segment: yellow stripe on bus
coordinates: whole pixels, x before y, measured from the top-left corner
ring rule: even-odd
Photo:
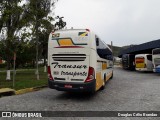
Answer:
[[[108,69],[107,68],[107,63],[102,63],[102,70]]]
[[[106,77],[106,81],[107,81],[111,78],[113,71],[109,73]]]
[[[104,78],[101,77],[101,72],[97,72],[96,75],[96,91],[100,89],[102,87],[103,83],[104,79],[103,81]],[[114,71],[110,72],[111,73],[107,74],[106,79],[107,82],[111,77],[113,72]]]
[[[87,36],[88,33],[86,32],[80,35],[81,36]]]
[[[136,68],[145,68],[145,63],[136,63]]]
[[[72,39],[59,39],[58,42],[60,46],[72,46],[73,44],[71,40]]]
[[[99,90],[103,83],[103,81],[101,77],[101,72],[97,72],[96,75],[96,91]]]

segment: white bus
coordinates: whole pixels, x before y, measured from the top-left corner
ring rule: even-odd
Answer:
[[[153,71],[152,57],[152,55],[150,54],[139,54],[135,56],[135,66],[137,71]]]
[[[154,68],[153,69],[154,72],[160,73],[160,48],[157,48],[152,50],[153,64]]]
[[[48,46],[48,83],[50,88],[55,89],[61,91],[75,91],[94,92],[102,88],[102,90],[105,86],[106,81],[113,77],[113,63],[112,52],[110,48],[103,42],[92,32],[88,29],[72,29],[70,30],[61,30],[54,32],[51,33],[49,37]]]

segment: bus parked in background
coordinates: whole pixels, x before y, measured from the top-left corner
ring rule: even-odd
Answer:
[[[153,71],[152,55],[152,54],[139,54],[135,56],[135,62],[136,70],[139,71]]]
[[[160,48],[157,48],[152,50],[153,64],[154,68],[153,69],[154,72],[160,73]]]
[[[113,77],[113,63],[112,52],[110,48],[102,41],[101,41],[99,37],[91,31],[87,29],[73,29],[69,30],[62,30],[56,31],[51,33],[49,37],[48,48],[48,83],[50,88],[55,89],[61,91],[77,91],[94,92],[100,89],[104,89],[106,81]]]
[[[133,54],[124,54],[122,57],[122,65],[123,69],[134,70],[135,70],[135,55]]]

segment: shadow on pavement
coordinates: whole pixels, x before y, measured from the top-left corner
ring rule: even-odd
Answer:
[[[69,99],[80,101],[83,101],[88,100],[86,101],[93,99],[95,97],[96,97],[98,90],[97,92],[93,94],[89,93],[75,92],[63,92],[63,93],[58,95],[57,97],[56,95],[56,99],[62,100]]]

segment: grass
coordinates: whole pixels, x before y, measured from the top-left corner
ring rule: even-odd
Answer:
[[[40,68],[39,71],[40,80],[37,80],[36,77],[35,73],[35,69],[23,69],[17,70],[15,80],[15,85],[14,89],[17,90],[27,88],[41,86],[47,85],[47,73],[45,73],[43,72],[43,68]],[[7,88],[5,87],[13,88],[13,78],[13,74],[11,71],[11,78],[12,80],[8,81],[4,79],[6,79],[6,72],[0,72],[0,88]]]
[[[6,70],[6,68],[0,68],[0,71],[2,71]]]

